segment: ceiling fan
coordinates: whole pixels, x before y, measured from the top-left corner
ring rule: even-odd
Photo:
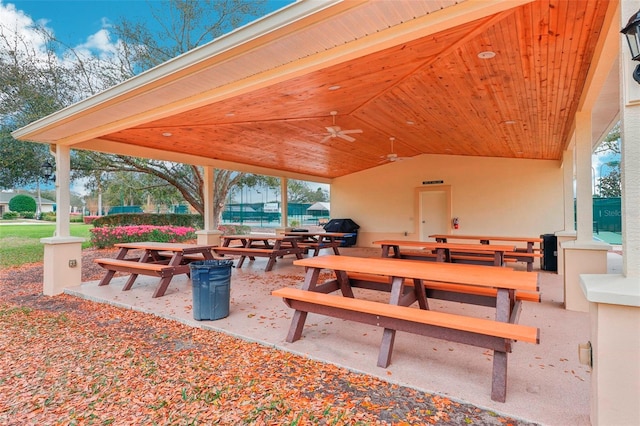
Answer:
[[[384,159],[390,162],[393,162],[406,160],[412,158],[410,157],[399,157],[394,151],[394,145],[395,137],[390,137],[391,147],[391,152],[388,154],[382,157]]]
[[[330,113],[333,117],[333,125],[326,127],[327,133],[323,134],[324,138],[321,142],[325,142],[330,139],[338,137],[353,143],[356,139],[348,135],[351,134],[356,134],[363,133],[362,129],[343,130],[335,124],[335,118],[337,114],[337,111],[331,111]]]

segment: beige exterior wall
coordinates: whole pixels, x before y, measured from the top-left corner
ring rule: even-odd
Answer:
[[[441,155],[424,155],[336,179],[331,185],[331,218],[350,218],[360,225],[357,246],[370,247],[372,241],[382,238],[419,239],[418,188],[431,188],[438,185],[422,185],[423,181],[441,180],[451,189],[451,216],[459,218],[460,228],[450,233],[519,236],[537,236],[563,229],[563,173],[559,162],[553,161],[468,157]]]

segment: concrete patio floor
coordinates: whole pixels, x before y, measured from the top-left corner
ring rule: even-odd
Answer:
[[[140,276],[130,291],[121,291],[127,276],[114,278],[109,286],[97,287],[98,281],[84,283],[80,286],[66,289],[67,294],[169,318],[196,327],[214,330],[321,361],[338,365],[353,371],[375,376],[387,381],[441,395],[523,420],[548,425],[589,425],[590,368],[578,362],[578,344],[589,341],[589,317],[588,313],[570,312],[563,309],[563,279],[555,273],[536,270],[540,275],[542,304],[525,303],[519,323],[540,327],[541,341],[539,345],[517,342],[509,356],[507,400],[504,404],[490,400],[492,353],[483,349],[405,333],[397,333],[391,365],[387,368],[376,367],[382,328],[310,314],[301,340],[290,344],[285,341],[293,311],[280,299],[270,295],[272,290],[286,286],[300,287],[304,273],[303,268],[292,265],[292,258],[279,259],[272,272],[264,273],[266,259],[258,259],[232,271],[230,313],[227,318],[214,321],[197,321],[193,319],[191,285],[186,276],[174,278],[164,297],[154,299],[150,296],[157,283],[157,278]],[[492,309],[439,301],[430,301],[431,309],[492,317]],[[357,256],[379,256],[379,249],[343,248],[341,254]],[[621,256],[610,253],[609,264],[611,272],[615,272],[621,262]],[[370,293],[367,297],[385,297]]]

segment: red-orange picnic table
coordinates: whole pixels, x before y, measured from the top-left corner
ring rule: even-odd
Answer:
[[[214,260],[211,250],[215,246],[174,243],[150,242],[136,242],[132,243],[123,243],[114,245],[120,249],[115,258],[105,258],[93,260],[108,271],[100,282],[99,286],[108,285],[116,272],[123,272],[131,274],[122,290],[125,291],[130,289],[139,275],[159,276],[160,280],[152,297],[159,297],[163,296],[173,277],[180,274],[190,274],[190,268],[189,263],[194,260]],[[145,250],[140,257],[128,257],[130,250]]]

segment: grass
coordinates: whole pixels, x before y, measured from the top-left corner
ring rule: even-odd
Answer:
[[[52,237],[55,230],[55,224],[35,224],[31,225],[0,225],[0,268],[19,266],[23,264],[38,262],[42,262],[44,254],[44,247],[40,240],[41,238]],[[93,226],[76,222],[70,225],[70,235],[87,239],[83,244],[83,248],[90,247],[90,230]]]

